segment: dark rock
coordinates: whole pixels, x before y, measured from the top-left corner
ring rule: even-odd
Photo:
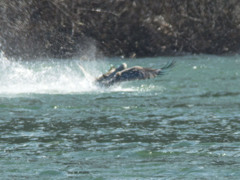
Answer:
[[[43,56],[48,57],[66,58],[81,55],[92,46],[95,45],[98,50],[106,56],[113,56],[136,57],[168,55],[176,55],[183,52],[198,53],[220,54],[239,51],[240,43],[240,2],[236,0],[223,1],[219,0],[205,0],[201,1],[195,0],[190,1],[186,0],[181,1],[175,0],[137,0],[133,1],[121,0],[97,0],[93,1],[85,0],[64,0],[60,1],[54,0],[0,0],[0,37],[1,49],[6,55],[16,57],[31,58]]]

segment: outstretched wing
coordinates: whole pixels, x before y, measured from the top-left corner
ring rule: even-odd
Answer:
[[[139,80],[153,78],[157,76],[158,75],[158,71],[157,69],[145,68],[138,66],[134,66],[134,67],[126,69],[126,70],[120,72],[115,75],[116,81],[124,81]]]
[[[171,68],[175,65],[176,61],[169,61],[169,62],[159,69],[159,71],[160,74],[157,75],[161,75],[161,73],[160,72],[162,72],[162,73],[167,69]]]
[[[135,66],[131,68],[126,69],[117,73],[112,79],[113,80],[109,81],[109,85],[110,85],[121,82],[126,81],[141,80],[153,78],[159,75],[163,75],[166,70],[174,66],[175,62],[176,61],[172,61],[166,64],[166,65],[159,69],[145,68],[139,66]]]
[[[122,70],[118,72],[109,78],[106,78],[106,79],[102,81],[97,79],[97,81],[96,82],[103,86],[104,86],[108,87],[113,85],[114,84],[126,81],[141,80],[153,78],[159,75],[160,75],[164,74],[165,70],[170,68],[174,66],[175,62],[176,61],[172,61],[168,63],[161,68],[159,69],[145,68],[138,66],[136,66]]]

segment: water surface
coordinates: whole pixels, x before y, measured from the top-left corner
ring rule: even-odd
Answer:
[[[158,179],[239,179],[240,173],[240,56],[218,56],[196,55],[198,56],[164,57],[129,60],[117,59],[87,61],[76,59],[66,61],[58,60],[12,61],[1,55],[0,66],[0,172],[1,179]],[[146,81],[127,82],[109,89],[99,88],[92,83],[93,78],[108,70],[111,64],[116,66],[125,61],[129,66],[138,65],[149,67],[159,67],[171,59],[177,60],[176,66],[163,76]],[[85,77],[77,65],[83,66],[90,73],[92,77]]]

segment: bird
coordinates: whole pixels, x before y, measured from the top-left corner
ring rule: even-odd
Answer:
[[[139,66],[135,66],[128,68],[126,63],[121,64],[118,68],[112,68],[106,73],[95,79],[95,83],[101,86],[105,87],[109,87],[122,82],[127,81],[142,80],[147,79],[154,78],[159,75],[163,75],[166,69],[172,68],[174,66],[175,62],[176,61],[171,61],[162,67],[158,69],[146,68]]]

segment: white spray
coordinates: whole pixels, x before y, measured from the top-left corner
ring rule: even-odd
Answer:
[[[67,93],[79,93],[93,91],[99,91],[99,87],[95,86],[93,82],[94,78],[101,74],[98,67],[104,66],[104,62],[73,60],[44,60],[22,61],[18,61],[10,60],[5,57],[2,52],[0,55],[0,94],[9,94],[32,93],[58,93],[62,94]],[[83,67],[89,71],[86,76],[83,71],[78,67]]]

